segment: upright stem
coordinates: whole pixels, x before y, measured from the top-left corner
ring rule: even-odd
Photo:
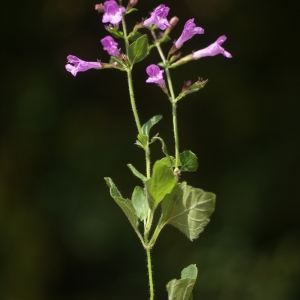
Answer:
[[[179,162],[179,140],[178,133],[177,120],[176,103],[177,102],[172,102],[172,107],[173,125],[174,134],[175,146],[175,168],[178,168]]]
[[[172,107],[173,127],[174,134],[175,148],[175,168],[178,168],[179,160],[179,141],[178,132],[177,117],[176,104],[174,91],[170,72],[168,68],[165,68],[168,86],[171,96],[170,103],[171,101]],[[153,38],[154,36],[155,44],[156,46],[163,62],[165,66],[167,62],[163,52],[157,39],[154,31],[153,30],[151,31]]]
[[[132,77],[132,73],[131,69],[128,68],[127,71],[127,75],[129,91],[130,98],[132,110],[134,115],[134,117],[138,131],[139,134],[142,134],[142,132],[139,117],[138,115],[136,106],[135,101],[134,93],[133,88]]]
[[[149,284],[150,300],[154,300],[154,291],[153,276],[152,267],[151,256],[151,252],[150,248],[147,247],[146,249],[147,259],[147,266],[148,270]],[[145,240],[147,246],[148,244],[148,234],[145,234]]]

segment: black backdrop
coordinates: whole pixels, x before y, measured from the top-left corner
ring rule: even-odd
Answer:
[[[1,3],[1,94],[0,109],[1,119],[0,218],[0,298],[4,300],[93,299],[148,299],[146,261],[143,249],[125,217],[110,197],[103,176],[112,177],[124,196],[129,197],[138,180],[132,176],[126,165],[130,162],[140,170],[144,169],[143,152],[134,145],[136,132],[128,97],[125,73],[112,70],[97,71],[93,70],[73,76],[65,71],[66,56],[72,54],[88,61],[109,59],[99,42],[106,32],[91,0],[32,0],[25,2],[17,1]],[[298,16],[296,3],[285,4],[279,1],[195,0],[176,1],[165,0],[164,4],[171,7],[170,15],[181,18],[171,37],[176,40],[187,18],[194,18],[197,25],[205,28],[205,34],[196,36],[183,47],[183,55],[205,47],[224,34],[229,38],[223,45],[233,56],[232,60],[220,56],[205,58],[172,71],[176,92],[180,91],[185,80],[197,80],[198,76],[210,79],[205,89],[179,102],[178,117],[181,150],[191,150],[199,156],[199,170],[182,176],[189,184],[217,193],[217,206],[211,221],[200,238],[192,243],[173,227],[164,229],[153,251],[155,288],[157,299],[167,299],[165,284],[173,278],[179,278],[181,269],[192,263],[197,263],[199,274],[194,293],[194,299],[296,300],[300,298],[299,283],[300,262],[299,215],[299,98],[298,94],[299,46],[296,29]],[[138,109],[142,122],[159,113],[165,116],[156,128],[172,150],[173,145],[170,105],[158,87],[146,83],[145,67],[160,60],[155,54],[136,66],[133,73]],[[129,28],[161,2],[140,0],[136,12],[128,16]],[[153,161],[161,156],[159,144],[153,146]],[[166,52],[171,44],[163,46]]]

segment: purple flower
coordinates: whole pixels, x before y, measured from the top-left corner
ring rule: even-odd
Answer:
[[[149,78],[145,81],[148,83],[154,83],[158,84],[161,88],[165,88],[165,82],[163,78],[163,76],[164,70],[160,70],[158,66],[154,64],[150,65],[146,68],[146,71],[149,76]]]
[[[192,54],[192,59],[198,59],[202,57],[209,56],[214,56],[218,54],[221,54],[228,58],[231,58],[232,56],[229,52],[225,51],[226,50],[222,47],[221,46],[223,42],[227,39],[227,37],[223,35],[217,39],[217,41],[205,48],[197,51]]]
[[[184,42],[190,39],[196,34],[202,34],[204,33],[204,29],[200,27],[196,27],[195,22],[194,24],[194,19],[191,19],[187,21],[184,27],[183,31],[181,35],[175,43],[175,47],[178,49],[181,48]]]
[[[110,56],[119,57],[120,55],[120,53],[117,46],[118,46],[118,43],[114,41],[114,40],[111,36],[107,36],[100,40],[104,48],[104,50],[108,52]]]
[[[122,15],[125,10],[125,8],[123,7],[119,7],[115,0],[104,1],[104,9],[105,13],[104,14],[102,20],[103,23],[107,23],[109,22],[112,24],[118,24],[120,23],[122,19]]]
[[[171,26],[166,18],[170,9],[170,8],[165,6],[165,5],[162,4],[155,8],[154,12],[151,13],[151,17],[145,20],[143,23],[144,26],[149,26],[155,24],[159,29],[164,30],[168,27],[172,27]]]
[[[87,62],[80,59],[75,56],[71,55],[69,55],[68,57],[67,55],[68,62],[65,67],[68,72],[73,73],[71,74],[75,77],[78,71],[79,72],[83,72],[88,70],[92,68],[98,69],[102,68],[100,62]]]

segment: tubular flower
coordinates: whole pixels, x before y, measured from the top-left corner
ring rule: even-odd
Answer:
[[[204,29],[200,27],[196,27],[195,22],[194,24],[194,19],[191,19],[187,21],[185,25],[181,35],[177,40],[175,43],[175,47],[178,49],[181,48],[184,42],[190,39],[196,34],[202,34],[204,33]]]
[[[158,66],[154,64],[150,65],[146,68],[146,71],[149,76],[149,78],[145,81],[148,83],[154,83],[158,84],[161,88],[165,88],[165,82],[163,78],[163,76],[164,70],[160,70]]]
[[[118,43],[114,41],[114,40],[111,36],[107,36],[100,40],[104,48],[104,50],[108,52],[110,56],[119,57],[120,55],[120,53],[117,46],[118,46]]]
[[[159,29],[164,30],[168,27],[172,27],[171,26],[166,18],[170,9],[171,8],[164,6],[166,5],[161,4],[152,12],[150,18],[146,19],[143,23],[144,26],[156,25]]]
[[[97,69],[103,68],[102,67],[100,63],[101,62],[87,62],[80,59],[75,56],[71,55],[69,55],[68,57],[67,55],[68,62],[65,67],[67,71],[71,73],[74,77],[76,76],[78,72],[83,72],[88,70],[92,68]]]
[[[222,43],[226,41],[227,37],[224,35],[217,39],[217,41],[205,48],[197,51],[192,54],[192,59],[196,60],[202,57],[209,56],[214,56],[218,54],[222,54],[224,56],[228,58],[232,58],[232,55],[228,52],[222,47],[221,48]]]
[[[104,2],[104,14],[102,20],[103,23],[108,23],[108,22],[115,25],[120,23],[122,19],[122,15],[125,10],[125,7],[119,7],[116,1],[114,0],[109,0]]]

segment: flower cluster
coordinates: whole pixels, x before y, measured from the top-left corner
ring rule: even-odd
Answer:
[[[173,55],[176,51],[182,47],[184,43],[192,38],[195,34],[204,34],[204,29],[196,26],[194,19],[189,19],[185,24],[181,34],[172,47],[169,52],[169,68],[173,68],[192,60],[196,60],[206,56],[213,56],[220,54],[230,59],[233,56],[223,48],[222,45],[226,40],[226,36],[220,36],[217,41],[205,48],[194,52],[180,59],[179,60],[180,54]],[[154,9],[149,18],[146,19],[138,25],[138,29],[147,27],[151,30],[155,30],[157,28],[164,32],[166,36],[178,22],[178,17],[173,17],[169,22],[167,18],[170,8],[162,4]],[[130,0],[126,8],[117,4],[116,0],[109,0],[104,2],[104,4],[96,4],[95,9],[99,12],[103,13],[102,22],[113,24],[109,26],[118,26],[121,21],[126,10],[131,9],[137,2],[137,0]],[[108,64],[97,62],[87,62],[80,59],[70,54],[67,58],[68,62],[65,69],[74,76],[79,72],[83,72],[92,68],[99,69],[108,67],[116,67],[117,63],[112,64]],[[163,89],[167,88],[166,87],[163,77],[164,71],[159,69],[157,65],[152,64],[145,69],[149,77],[146,81],[148,83],[155,83]],[[104,50],[107,51],[110,56],[120,58],[121,54],[117,43],[112,36],[106,36],[100,40]],[[122,57],[127,57],[122,54]]]

